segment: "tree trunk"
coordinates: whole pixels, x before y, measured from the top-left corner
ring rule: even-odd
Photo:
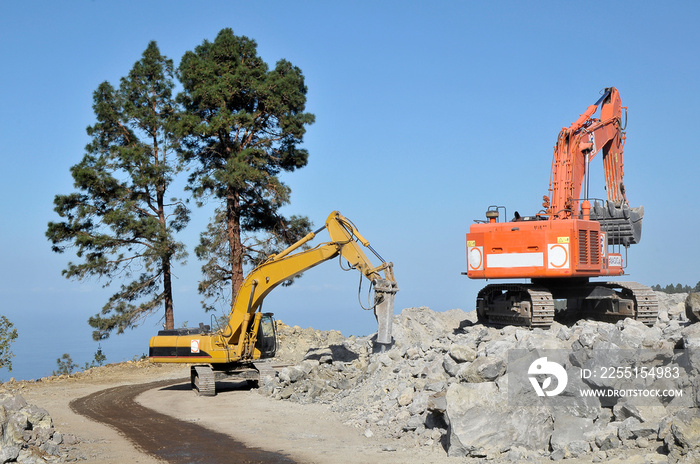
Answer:
[[[173,301],[172,292],[171,273],[170,256],[168,253],[162,260],[164,302],[165,310],[165,324],[164,328],[167,330],[174,330],[174,322]]]
[[[227,208],[226,212],[227,230],[230,252],[229,258],[230,262],[232,275],[231,280],[231,289],[232,293],[231,300],[232,305],[243,283],[243,248],[241,238],[241,232],[239,208],[239,200],[236,192],[230,189],[227,198]]]

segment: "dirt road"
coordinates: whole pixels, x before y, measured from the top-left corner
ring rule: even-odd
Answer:
[[[192,423],[179,420],[167,415],[156,412],[136,403],[134,398],[144,392],[153,389],[168,389],[181,390],[182,381],[165,380],[150,383],[109,388],[72,401],[69,406],[76,412],[91,419],[114,427],[143,451],[172,464],[188,464],[194,462],[218,463],[231,462],[256,464],[260,463],[281,464],[294,463],[291,459],[280,454],[248,447],[224,434],[213,431]]]
[[[79,451],[86,462],[105,464],[121,464],[125,462],[144,464],[195,462],[223,463],[238,462],[269,462],[317,464],[401,464],[412,462],[439,464],[465,462],[457,458],[448,458],[443,450],[429,450],[388,438],[366,437],[363,430],[344,425],[341,418],[324,405],[316,404],[305,405],[271,399],[238,384],[221,384],[216,397],[198,397],[190,390],[189,379],[183,379],[187,373],[182,366],[156,365],[140,362],[106,366],[68,378],[12,386],[12,390],[23,395],[27,401],[50,411],[57,432],[77,436]],[[236,460],[232,457],[243,445],[256,454]],[[217,446],[221,455],[205,457],[202,453]],[[102,401],[116,403],[105,413],[100,412]],[[198,434],[203,438],[188,439]]]
[[[214,397],[198,397],[191,390],[188,382],[168,387],[149,389],[136,398],[137,402],[151,409],[189,423],[195,423],[209,430],[216,430],[252,448],[257,448],[276,453],[296,462],[308,464],[404,464],[408,462],[417,462],[439,464],[456,462],[456,458],[448,458],[443,450],[435,452],[412,446],[408,448],[397,440],[365,436],[363,430],[344,425],[339,417],[326,406],[318,404],[301,404],[270,399],[240,384],[220,382],[217,386],[218,395]],[[236,462],[230,460],[206,462]]]

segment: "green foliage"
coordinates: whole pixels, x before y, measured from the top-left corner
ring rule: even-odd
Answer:
[[[68,353],[64,353],[61,357],[57,359],[58,370],[53,371],[53,375],[60,375],[65,374],[69,375],[79,366],[74,363],[71,357]]]
[[[106,355],[103,353],[100,345],[98,345],[98,348],[94,355],[94,358],[92,362],[92,367],[96,366],[95,365],[99,366],[103,366],[106,361]]]
[[[693,287],[686,285],[682,285],[679,283],[674,286],[673,284],[669,284],[663,287],[659,284],[654,285],[651,287],[653,290],[662,292],[670,294],[677,293],[683,293],[700,292],[700,281]]]
[[[12,371],[12,363],[11,361],[15,354],[11,350],[11,346],[14,340],[18,338],[18,333],[13,324],[4,315],[0,315],[0,368],[6,368],[10,371]]]
[[[290,190],[277,176],[284,171],[292,171],[307,164],[308,152],[300,147],[306,126],[314,122],[314,115],[305,112],[307,90],[301,70],[285,60],[279,60],[273,70],[258,56],[256,42],[244,36],[236,36],[231,29],[222,29],[213,42],[207,41],[184,55],[178,69],[183,91],[177,96],[185,111],[180,121],[180,133],[184,138],[184,160],[195,163],[189,178],[188,187],[199,201],[212,196],[221,201],[221,205],[201,239],[196,254],[206,261],[203,270],[205,277],[200,289],[207,299],[219,293],[230,281],[234,297],[242,281],[242,268],[245,262],[255,263],[264,259],[265,247],[276,248],[275,242],[283,242],[309,229],[301,230],[310,222],[304,218],[283,218],[278,209],[289,202]],[[253,238],[260,233],[267,236],[263,238]]]
[[[284,217],[278,210],[289,202],[291,189],[280,180],[278,175],[306,166],[309,152],[300,147],[307,126],[313,123],[315,115],[305,112],[307,90],[301,70],[283,58],[272,69],[257,55],[257,44],[247,37],[234,35],[231,29],[222,29],[213,42],[207,41],[184,55],[177,72],[184,90],[173,99],[175,69],[171,60],[162,55],[153,41],[118,87],[103,81],[93,94],[96,123],[86,129],[91,139],[82,160],[71,168],[76,192],[54,197],[55,210],[62,220],[49,223],[46,234],[57,253],[73,247],[79,262],[69,262],[62,275],[74,279],[98,278],[107,286],[119,278],[119,286],[100,311],[88,320],[96,341],[137,326],[146,317],[163,307],[166,330],[174,328],[171,265],[186,257],[185,248],[173,238],[189,222],[189,210],[178,198],[166,199],[167,192],[176,175],[189,163],[188,189],[200,205],[213,197],[222,203],[201,237],[195,253],[204,261],[204,277],[199,288],[206,300],[222,298],[229,285],[234,298],[243,278],[243,265],[254,266],[307,234],[312,226],[306,217]]]
[[[93,361],[89,362],[85,362],[84,366],[84,370],[90,369],[99,366],[103,366],[106,360],[106,357],[102,351],[101,346],[98,344],[98,348],[94,355]]]
[[[82,280],[92,277],[106,280],[105,287],[115,278],[126,280],[111,297],[99,313],[89,319],[96,340],[108,337],[111,332],[123,333],[125,329],[134,327],[159,307],[165,307],[166,328],[173,328],[173,313],[171,281],[171,262],[183,259],[186,255],[183,245],[174,239],[174,234],[184,228],[189,220],[189,212],[184,203],[176,198],[167,200],[166,193],[175,175],[183,168],[179,161],[180,139],[173,133],[180,120],[180,113],[172,95],[174,84],[174,69],[172,61],[160,53],[155,42],[151,42],[140,59],[116,89],[107,81],[99,85],[93,96],[96,123],[86,129],[91,139],[82,161],[70,168],[76,192],[54,197],[55,210],[63,221],[49,223],[46,234],[56,252],[62,252],[68,247],[74,247],[80,263],[69,262],[63,273],[66,277]]]

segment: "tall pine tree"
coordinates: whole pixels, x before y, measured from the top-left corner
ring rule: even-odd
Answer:
[[[185,256],[184,246],[174,239],[174,234],[185,227],[189,219],[189,212],[182,201],[175,198],[167,200],[167,192],[175,174],[181,169],[179,157],[180,141],[173,131],[179,119],[179,112],[173,97],[174,79],[174,62],[161,54],[156,43],[152,41],[127,76],[122,78],[118,90],[106,81],[100,84],[94,94],[94,110],[97,122],[86,130],[92,139],[81,162],[70,168],[77,192],[54,197],[55,210],[63,221],[49,223],[46,235],[53,244],[53,251],[63,252],[66,247],[75,247],[80,263],[69,262],[63,273],[67,278],[84,279],[95,277],[105,280],[106,287],[116,278],[123,283],[99,312],[87,322],[94,328],[93,339],[105,338],[115,330],[120,333],[139,324],[145,317],[160,308],[164,309],[164,327],[170,329],[174,328],[172,279],[172,264]]]
[[[189,186],[195,198],[215,197],[222,203],[207,230],[202,234],[197,254],[205,262],[200,290],[205,296],[221,295],[220,291],[230,284],[232,301],[243,283],[243,263],[255,264],[268,253],[303,236],[311,228],[308,219],[299,217],[285,218],[279,212],[280,207],[289,203],[290,189],[277,177],[281,172],[294,170],[307,164],[308,152],[300,147],[307,125],[314,123],[314,115],[305,112],[307,90],[301,70],[285,60],[279,60],[273,70],[258,56],[256,43],[247,37],[235,35],[229,28],[220,31],[213,43],[207,41],[184,55],[179,67],[179,75],[184,91],[177,97],[186,110],[181,127],[186,146],[185,159],[196,163],[189,179]]]

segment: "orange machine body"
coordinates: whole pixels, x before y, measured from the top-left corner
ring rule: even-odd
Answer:
[[[623,274],[622,254],[616,253],[609,253],[606,233],[602,231],[598,221],[578,219],[556,220],[539,220],[535,219],[509,222],[492,222],[472,224],[467,235],[467,274],[470,279],[528,278],[533,279],[608,276],[618,276]]]
[[[602,152],[608,202],[619,207],[627,204],[623,182],[623,150],[625,135],[622,129],[622,106],[618,90],[611,87],[573,123],[560,131],[554,150],[550,181],[549,196],[543,198],[544,212],[523,219],[516,213],[516,219],[510,222],[498,222],[499,206],[487,212],[487,222],[473,223],[467,236],[467,276],[476,279],[523,278],[533,279],[579,277],[618,276],[623,274],[622,254],[609,252],[609,247],[613,248],[621,242],[614,227],[608,231],[601,227],[601,221],[592,219],[587,185],[588,165],[598,152]],[[600,109],[600,118],[592,117]]]

